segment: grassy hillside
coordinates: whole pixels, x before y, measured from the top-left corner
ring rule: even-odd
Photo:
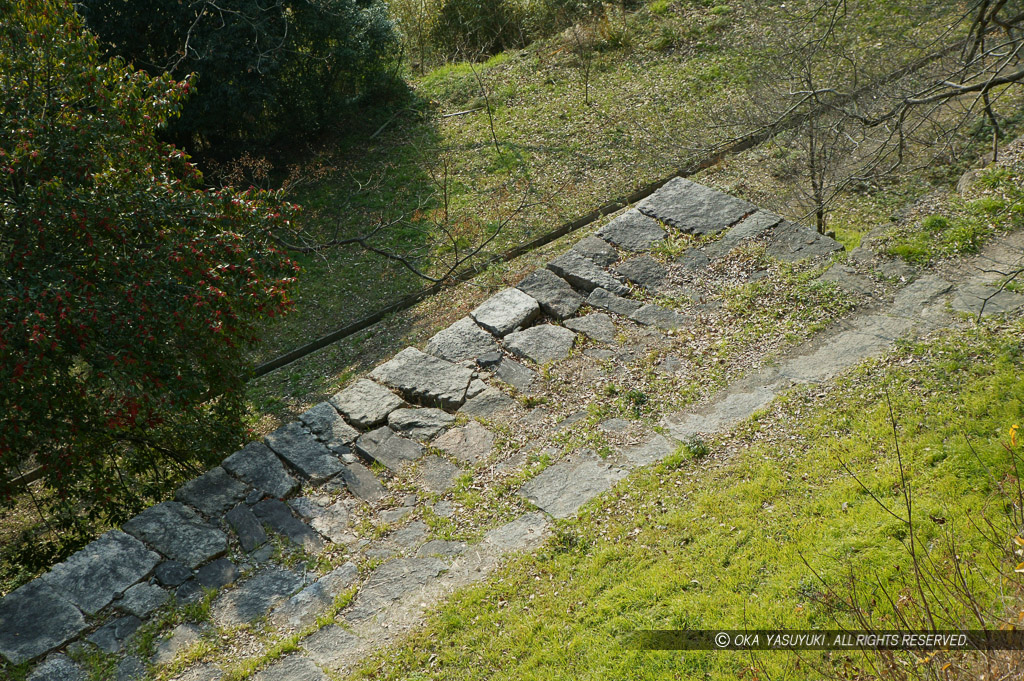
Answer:
[[[314,241],[373,233],[372,244],[409,257],[425,272],[439,274],[461,253],[495,234],[498,224],[508,221],[481,255],[500,253],[648,183],[671,175],[721,142],[746,133],[761,104],[754,99],[769,90],[768,58],[785,47],[777,38],[817,3],[713,3],[656,0],[631,11],[609,3],[601,12],[560,33],[476,63],[462,62],[408,74],[409,98],[399,106],[387,108],[303,151],[294,167],[274,169],[293,178],[293,198],[305,207],[303,227]],[[353,246],[299,257],[303,267],[294,314],[269,329],[258,358],[272,357],[362,316],[427,283],[396,262]],[[946,28],[957,10],[946,3],[863,2],[849,9],[868,70],[884,71],[919,51]],[[779,208],[795,219],[803,215],[799,207],[786,201],[800,178],[791,175]],[[739,195],[756,194],[756,188],[739,179],[722,188]],[[795,149],[779,150],[775,165]],[[857,224],[848,238],[856,239],[864,225]]]

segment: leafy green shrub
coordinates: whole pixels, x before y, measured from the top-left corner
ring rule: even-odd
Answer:
[[[431,33],[432,42],[443,55],[450,59],[475,59],[484,55],[490,55],[522,44],[524,40],[522,21],[516,9],[509,0],[445,0],[435,21]]]
[[[184,107],[180,119],[171,123],[170,136],[177,143],[198,149],[227,144],[264,143],[286,134],[289,138],[312,132],[337,119],[338,113],[357,97],[393,85],[389,70],[399,51],[398,35],[382,0],[278,0],[268,3],[252,0],[169,2],[161,0],[83,0],[75,5],[106,46],[109,55],[117,55],[157,76],[167,71],[178,77],[195,72],[200,88]]]
[[[286,310],[295,268],[267,235],[285,230],[294,208],[273,195],[200,189],[201,177],[181,151],[157,141],[157,131],[179,111],[192,84],[135,71],[119,60],[104,61],[99,46],[66,0],[0,0],[0,249],[0,483],[0,503],[10,504],[20,491],[11,478],[38,464],[52,525],[77,533],[89,522],[118,522],[242,442],[243,389],[250,366],[245,353],[257,340],[259,322]]]

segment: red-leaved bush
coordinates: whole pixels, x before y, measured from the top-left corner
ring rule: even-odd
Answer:
[[[192,84],[152,77],[117,60],[106,61],[68,2],[59,0],[0,0],[0,501],[10,501],[17,492],[9,481],[29,467],[41,466],[53,521],[70,530],[80,526],[80,519],[115,522],[164,493],[169,482],[212,462],[243,438],[241,390],[249,369],[244,350],[256,341],[261,320],[285,312],[297,267],[272,245],[271,233],[287,228],[294,209],[274,194],[202,189],[201,177],[184,153],[157,140],[156,130],[176,114]]]

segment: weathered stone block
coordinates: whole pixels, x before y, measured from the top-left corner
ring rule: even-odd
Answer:
[[[629,294],[629,288],[588,258],[575,251],[570,250],[549,263],[546,267],[579,289],[589,292],[599,287],[617,294]]]
[[[225,518],[235,532],[241,546],[245,552],[250,553],[268,540],[268,536],[259,521],[246,504],[240,504],[227,513]]]
[[[576,313],[584,301],[583,297],[573,289],[571,285],[552,271],[546,268],[536,270],[523,279],[518,285],[519,289],[538,301],[543,311],[556,319],[564,319]]]
[[[490,455],[495,439],[494,434],[477,421],[470,421],[467,425],[459,428],[452,429],[437,439],[433,444],[444,452],[465,463],[475,463],[486,458]]]
[[[614,313],[627,317],[640,309],[644,304],[624,298],[614,294],[602,288],[597,288],[592,291],[587,299],[587,303],[594,307],[607,310]]]
[[[657,261],[648,255],[639,255],[624,261],[615,267],[615,271],[629,281],[653,291],[661,288],[665,283],[668,277],[668,271]]]
[[[121,600],[117,603],[117,607],[127,613],[140,618],[145,618],[166,602],[170,596],[166,590],[156,585],[145,583],[140,583],[127,590]]]
[[[524,328],[540,315],[540,306],[534,298],[518,289],[512,288],[506,288],[491,297],[471,312],[473,319],[481,326],[497,336],[502,337],[515,330]]]
[[[246,485],[228,474],[222,467],[218,466],[204,474],[186,483],[175,493],[175,499],[187,504],[209,516],[218,516],[222,514],[244,498],[248,491]]]
[[[634,313],[630,315],[630,319],[647,326],[652,326],[665,330],[672,330],[681,328],[691,323],[692,319],[673,310],[652,304],[649,304],[642,307]]]
[[[582,333],[595,340],[604,343],[613,343],[615,339],[615,328],[611,319],[607,314],[599,313],[592,313],[582,317],[566,320],[564,323],[566,327],[574,331]]]
[[[523,485],[518,493],[555,518],[565,518],[575,513],[582,505],[610,488],[626,475],[625,471],[612,467],[597,459],[586,458],[578,461],[564,461],[556,463],[542,471],[537,477]]]
[[[626,250],[639,252],[651,250],[652,246],[666,237],[666,233],[657,220],[647,216],[634,208],[629,210],[611,221],[607,225],[597,232],[596,236],[613,243]]]
[[[198,582],[203,588],[219,589],[231,584],[237,579],[240,573],[236,565],[230,560],[226,558],[222,558],[209,563],[198,570],[196,577]]]
[[[378,501],[387,495],[387,490],[372,472],[364,466],[358,463],[346,464],[341,474],[347,487],[352,494],[358,498],[371,503]]]
[[[390,360],[374,369],[370,375],[374,379],[394,388],[411,400],[430,406],[436,406],[446,409],[457,409],[465,400],[465,395],[473,373],[471,369],[426,354],[412,347],[403,350]]]
[[[404,464],[419,459],[425,451],[421,445],[413,441],[398,435],[388,427],[382,427],[364,434],[356,441],[356,449],[363,456],[377,461],[386,467],[395,471],[400,470]]]
[[[451,362],[460,362],[466,360],[475,359],[490,352],[497,350],[497,344],[493,335],[476,324],[471,317],[467,316],[457,321],[445,329],[434,335],[427,343],[426,353]]]
[[[388,424],[393,430],[402,435],[420,441],[426,441],[437,435],[454,422],[454,416],[436,408],[419,408],[415,409],[399,409],[389,413]]]
[[[373,381],[365,379],[359,379],[332,397],[330,403],[353,424],[361,428],[372,428],[383,424],[391,411],[404,406],[403,400],[386,388]]]
[[[61,654],[56,654],[49,657],[29,674],[25,681],[87,681],[89,675],[80,667],[65,655]]]
[[[449,490],[454,484],[457,477],[461,474],[461,470],[456,466],[448,461],[436,455],[430,455],[421,462],[417,481],[420,486],[428,492],[441,494]]]
[[[164,556],[180,562],[188,567],[193,568],[224,553],[227,548],[227,539],[223,532],[203,522],[196,512],[177,502],[163,502],[147,509],[124,524],[123,529],[127,532],[151,545]]]
[[[619,260],[619,254],[617,249],[604,239],[591,235],[583,239],[571,248],[580,253],[593,261],[600,266],[605,267],[613,264]]]
[[[787,221],[780,223],[769,231],[766,253],[770,256],[788,262],[794,262],[808,258],[828,255],[837,251],[843,250],[843,246],[831,238],[820,234],[815,230]]]
[[[725,232],[719,240],[708,244],[702,249],[709,259],[715,259],[723,257],[747,240],[757,238],[780,223],[783,218],[768,211],[758,210],[757,212],[742,220]]]
[[[291,422],[266,436],[265,441],[270,448],[294,467],[304,476],[315,484],[323,482],[340,472],[342,465],[341,461],[321,443],[316,440],[299,422]]]
[[[539,378],[537,373],[512,359],[507,358],[503,358],[495,373],[496,378],[514,387],[521,392],[527,392],[531,391],[535,383]]]
[[[141,625],[142,621],[139,617],[132,615],[127,615],[115,619],[102,626],[89,636],[88,640],[107,653],[115,653],[120,651],[124,643]]]
[[[575,342],[576,334],[571,330],[550,324],[544,324],[511,334],[505,339],[505,345],[514,355],[527,358],[537,363],[542,364],[567,357]]]
[[[311,528],[293,515],[288,506],[279,500],[269,499],[260,502],[253,506],[252,510],[256,517],[309,553],[319,553],[323,548],[323,542],[317,533]]]
[[[285,498],[299,488],[299,483],[286,469],[281,460],[263,443],[253,442],[224,460],[222,464],[224,469],[271,497]]]
[[[326,443],[344,445],[349,444],[357,438],[359,433],[356,429],[349,425],[329,402],[320,402],[299,416],[300,420],[307,426],[317,439]]]
[[[36,579],[7,594],[0,602],[0,654],[13,664],[19,664],[38,657],[62,645],[82,632],[87,626],[80,611],[61,594],[40,579]]]
[[[458,413],[473,417],[490,417],[500,412],[507,411],[515,408],[516,404],[514,400],[496,388],[489,387],[478,395],[470,399],[460,408]]]
[[[146,577],[161,560],[159,555],[149,550],[137,539],[119,530],[111,530],[64,561],[56,565],[42,579],[69,601],[87,614],[95,614],[131,586]]]
[[[350,621],[360,621],[371,617],[389,604],[406,594],[417,590],[436,577],[448,567],[438,558],[402,558],[388,562],[376,569],[359,591],[354,607],[344,617]]]
[[[683,231],[700,235],[714,233],[724,230],[756,210],[756,206],[748,202],[682,178],[674,178],[660,189],[637,205],[639,212],[678,228]]]
[[[303,579],[301,575],[286,569],[273,568],[256,575],[236,588],[222,593],[214,600],[211,609],[214,622],[219,626],[234,626],[252,621],[266,614],[276,605],[284,601],[303,586]]]

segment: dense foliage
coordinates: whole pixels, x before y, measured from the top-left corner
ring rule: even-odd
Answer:
[[[199,148],[209,145],[264,142],[283,136],[292,137],[319,129],[326,122],[337,121],[339,112],[354,98],[390,84],[389,71],[399,50],[397,33],[382,0],[226,0],[216,3],[206,0],[167,2],[160,0],[85,0],[76,4],[90,28],[99,35],[110,55],[119,55],[155,76],[167,71],[178,78],[190,73],[198,74],[200,87],[171,128],[172,140]]]
[[[165,76],[153,77],[115,60],[109,62],[66,0],[0,0],[0,471],[0,501],[9,502],[18,491],[9,479],[37,464],[51,495],[42,495],[64,528],[76,528],[85,520],[116,521],[162,491],[168,481],[214,459],[242,438],[240,389],[248,372],[243,353],[255,340],[258,321],[285,311],[296,267],[272,246],[271,233],[286,228],[293,208],[272,195],[199,189],[201,178],[184,153],[157,140],[157,130],[177,113],[192,85]]]

